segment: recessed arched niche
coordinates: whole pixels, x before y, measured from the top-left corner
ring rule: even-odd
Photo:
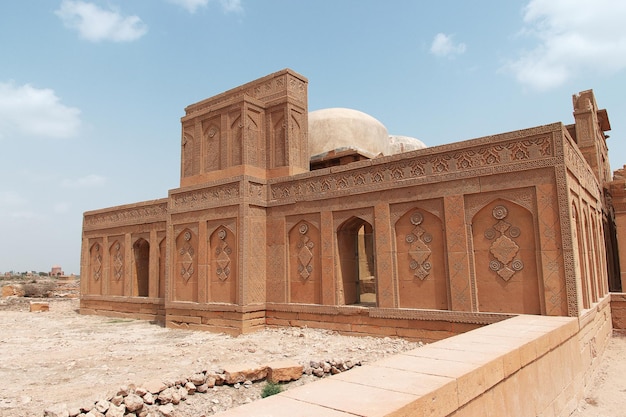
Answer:
[[[315,226],[306,221],[300,221],[288,232],[289,240],[289,288],[290,302],[296,303],[321,304],[321,289],[320,232]]]
[[[237,283],[238,265],[237,242],[236,235],[228,228],[224,226],[219,226],[214,230],[209,239],[209,254],[210,264],[209,268],[210,284],[210,302],[237,303]]]
[[[413,308],[445,310],[449,308],[446,267],[445,262],[445,245],[442,221],[428,211],[416,208],[408,211],[396,222],[395,226],[399,304],[400,308]]]
[[[535,242],[535,231],[533,215],[530,211],[508,200],[498,199],[483,207],[472,219],[472,230],[476,286],[479,312],[493,312],[531,314],[541,314],[541,303],[537,265],[537,250]]]
[[[198,239],[194,232],[187,228],[180,232],[176,238],[175,242],[176,246],[175,259],[173,274],[174,293],[172,298],[176,301],[188,301],[197,302],[198,298],[198,262],[197,249]]]

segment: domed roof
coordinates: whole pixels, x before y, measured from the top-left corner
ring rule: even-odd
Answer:
[[[339,149],[354,149],[372,158],[381,154],[390,155],[390,145],[388,132],[384,125],[372,116],[356,110],[344,108],[330,108],[310,112],[308,116],[309,124],[309,155],[313,156]]]
[[[412,137],[397,135],[390,135],[389,138],[391,150],[391,154],[396,154],[426,148],[427,146],[420,140]]]

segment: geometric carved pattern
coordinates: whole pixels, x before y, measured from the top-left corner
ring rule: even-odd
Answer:
[[[297,258],[298,260],[298,270],[299,274],[303,280],[307,280],[310,276],[313,270],[313,266],[310,264],[313,259],[313,252],[314,244],[307,235],[308,229],[308,225],[304,223],[299,226],[299,232],[301,236],[300,241],[297,246],[299,250]]]
[[[113,275],[116,281],[120,281],[123,276],[124,262],[124,258],[120,243],[116,242],[114,246],[113,261]]]
[[[499,205],[493,208],[492,215],[498,222],[484,232],[484,236],[488,239],[493,241],[489,249],[492,258],[489,264],[489,268],[498,274],[503,280],[507,281],[518,271],[522,270],[524,266],[521,260],[515,258],[520,249],[514,239],[520,236],[521,232],[519,228],[513,226],[504,220],[508,214],[508,210],[504,205]]]
[[[220,243],[220,247],[216,248],[217,269],[216,272],[218,277],[222,282],[228,279],[231,271],[230,266],[231,260],[229,255],[232,253],[232,249],[229,246],[226,241],[227,234],[226,229],[222,229],[218,232],[218,236],[221,241]]]
[[[194,273],[193,262],[194,250],[189,242],[192,236],[190,231],[186,231],[184,235],[184,240],[185,242],[183,246],[180,250],[181,262],[181,269],[180,274],[187,283]]]
[[[95,281],[97,281],[101,278],[102,270],[102,255],[100,252],[100,246],[97,242],[93,247],[93,251],[95,251],[95,254],[93,258],[93,264],[92,275]]]
[[[531,163],[534,168],[552,165],[554,140],[545,130],[552,127],[541,127],[525,133],[537,136],[526,140],[514,138],[507,142],[493,145],[491,138],[483,138],[472,148],[452,154],[416,155],[397,163],[374,162],[368,167],[356,168],[347,175],[343,173],[332,173],[324,175],[315,175],[302,179],[294,179],[290,181],[274,180],[269,182],[271,199],[276,200],[304,197],[322,192],[339,195],[345,195],[351,192],[353,188],[370,187],[386,190],[415,183],[434,182],[432,175],[443,175],[442,180],[446,178],[457,179],[476,176],[476,170],[487,167],[491,169],[496,166],[506,167],[512,163]]]
[[[428,245],[428,243],[432,242],[432,236],[423,229],[420,225],[423,221],[423,216],[419,211],[415,211],[410,218],[411,223],[415,226],[411,233],[406,235],[405,240],[410,246],[409,253],[411,260],[409,266],[410,269],[414,271],[414,276],[423,281],[429,274],[432,266],[430,258],[432,252]]]

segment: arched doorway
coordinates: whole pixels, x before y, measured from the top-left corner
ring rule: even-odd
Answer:
[[[343,297],[344,304],[376,305],[376,282],[374,262],[374,250],[373,227],[366,221],[359,218],[351,218],[339,227],[337,234],[339,257],[339,271],[341,278]]]
[[[145,297],[149,296],[149,267],[150,245],[145,239],[141,238],[134,243],[133,248],[135,268],[134,269],[135,294],[141,297]]]

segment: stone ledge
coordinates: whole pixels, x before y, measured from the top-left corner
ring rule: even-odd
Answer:
[[[551,415],[558,416],[573,403],[562,395],[568,392],[569,398],[581,395],[583,367],[581,363],[579,341],[580,328],[578,318],[521,315],[388,358],[349,372],[289,390],[277,395],[223,413],[224,417],[251,415],[282,417],[292,416],[297,409],[299,415],[338,417],[352,415],[369,416],[415,416],[460,417],[489,414],[496,410],[519,409],[519,416]],[[537,382],[545,379],[548,384],[544,387]],[[594,327],[591,321],[584,331],[588,331]]]

